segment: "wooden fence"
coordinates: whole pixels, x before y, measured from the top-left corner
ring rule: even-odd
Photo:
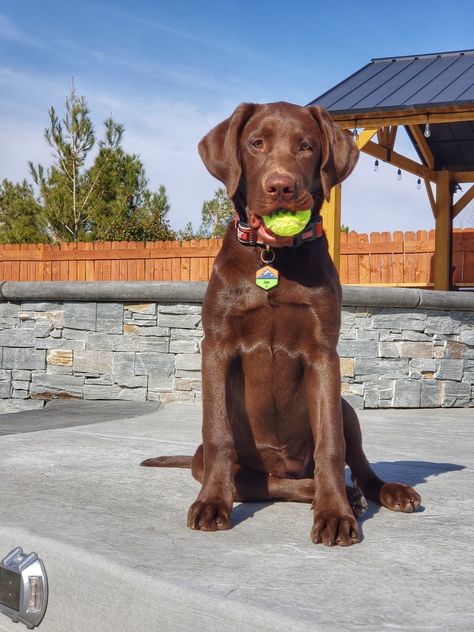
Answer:
[[[193,281],[208,280],[213,263],[221,245],[221,240],[212,239],[183,242],[93,242],[52,245],[42,244],[12,244],[0,245],[0,281],[12,280],[19,281],[127,281],[154,280]],[[342,282],[348,284],[383,284],[401,286],[429,287],[433,285],[434,231],[405,232],[360,234],[354,232],[341,234],[341,251],[340,272]],[[453,245],[454,282],[458,285],[474,285],[474,229],[454,230]]]

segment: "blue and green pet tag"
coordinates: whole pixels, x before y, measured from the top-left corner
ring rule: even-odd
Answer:
[[[275,254],[271,249],[267,247],[267,250],[261,252],[261,260],[265,265],[256,271],[256,285],[266,291],[278,286],[279,280],[279,272],[269,264],[273,262],[275,258]]]

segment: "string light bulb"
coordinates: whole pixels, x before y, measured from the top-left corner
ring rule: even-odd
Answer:
[[[429,138],[431,136],[431,132],[429,120],[429,115],[427,115],[427,120],[424,129],[424,134],[425,138]]]
[[[354,128],[352,134],[354,142],[357,143],[359,140],[359,136],[357,128]]]
[[[397,171],[397,180],[402,180],[402,172],[400,168]]]
[[[374,165],[374,172],[378,172],[379,170],[379,163],[378,159],[376,159]]]
[[[419,191],[421,188],[421,178],[418,178],[417,181],[416,187]]]

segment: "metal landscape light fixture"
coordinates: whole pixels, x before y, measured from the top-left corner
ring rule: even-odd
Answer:
[[[0,612],[6,615],[14,622],[20,622],[30,629],[39,625],[44,616],[47,607],[48,595],[48,583],[44,565],[36,553],[24,553],[22,547],[16,547],[0,561]]]

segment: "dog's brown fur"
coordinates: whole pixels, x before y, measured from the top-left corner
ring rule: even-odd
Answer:
[[[203,404],[203,442],[192,459],[157,458],[143,462],[147,465],[192,467],[193,476],[203,484],[197,499],[189,509],[188,524],[192,529],[213,530],[229,528],[233,500],[250,501],[273,499],[311,502],[314,510],[312,541],[347,546],[360,540],[355,514],[365,505],[362,497],[346,490],[344,470],[347,462],[357,487],[369,498],[391,509],[412,512],[419,506],[420,498],[415,490],[401,483],[383,483],[372,470],[364,454],[357,414],[341,397],[339,358],[336,350],[340,328],[341,290],[337,272],[329,255],[326,238],[293,247],[264,228],[262,217],[281,207],[293,211],[311,208],[313,218],[318,215],[323,199],[329,197],[330,189],[347,177],[357,162],[358,152],[349,134],[337,127],[322,108],[278,103],[264,105],[244,104],[202,139],[198,150],[208,170],[225,184],[239,214],[247,214],[248,222],[275,252],[274,266],[280,272],[279,286],[267,292],[255,285],[256,270],[261,267],[261,247],[247,247],[237,241],[234,226],[229,227],[210,280],[203,307],[204,338],[202,348]]]

